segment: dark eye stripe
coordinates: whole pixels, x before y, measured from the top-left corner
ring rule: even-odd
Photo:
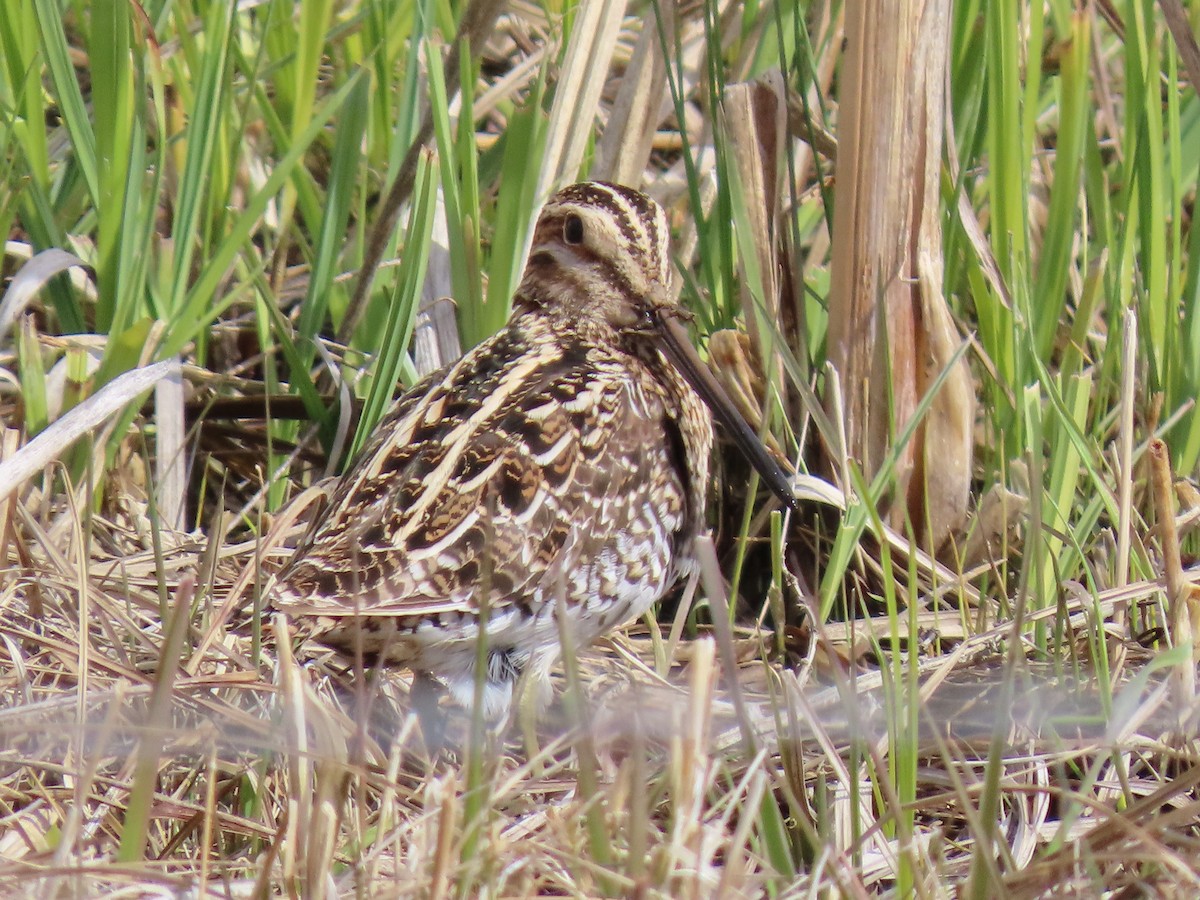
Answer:
[[[644,194],[622,186],[613,185],[608,187],[612,190],[613,202],[612,206],[619,220],[622,232],[626,239],[648,251],[661,270],[662,259],[659,252],[663,235],[662,225],[665,221],[665,216],[660,206]]]
[[[649,236],[648,231],[645,227],[638,229],[639,220],[645,219],[625,191],[616,186],[607,186],[611,192],[609,199],[605,205],[612,216],[627,243],[635,247],[643,245]]]
[[[615,201],[614,206],[619,208],[622,232],[626,239],[641,246],[648,252],[657,270],[669,279],[668,262],[661,253],[666,225],[665,213],[660,205],[644,194],[618,185],[605,185],[611,190]]]

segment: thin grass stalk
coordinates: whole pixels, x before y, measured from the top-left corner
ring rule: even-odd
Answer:
[[[1060,36],[1065,48],[1059,68],[1057,106],[1059,115],[1049,207],[1033,290],[1033,302],[1039,318],[1035,321],[1035,351],[1040,360],[1049,360],[1056,331],[1066,312],[1066,286],[1073,263],[1081,171],[1083,163],[1086,132],[1090,124],[1087,99],[1090,86],[1091,40],[1090,17],[1081,12],[1072,17],[1070,33]],[[1038,48],[1031,46],[1027,52],[1034,53]]]
[[[485,883],[493,866],[492,848],[488,842],[490,835],[492,784],[486,773],[493,748],[488,740],[487,725],[484,719],[485,697],[491,676],[488,626],[492,610],[489,602],[496,561],[490,549],[495,546],[494,520],[495,516],[495,497],[489,499],[487,508],[483,516],[484,535],[479,594],[478,626],[474,665],[473,705],[470,714],[465,766],[466,772],[465,795],[463,799],[463,837],[459,857],[460,863],[470,865],[469,871],[477,883]],[[464,880],[460,885],[460,897],[471,882]]]
[[[1167,360],[1175,344],[1174,316],[1168,306],[1171,295],[1166,281],[1169,268],[1166,256],[1164,191],[1159,188],[1168,184],[1165,169],[1164,125],[1160,83],[1162,64],[1158,42],[1158,17],[1154,4],[1145,0],[1130,0],[1125,7],[1127,32],[1124,44],[1127,81],[1125,112],[1126,136],[1132,141],[1125,160],[1128,183],[1129,238],[1136,243],[1135,257],[1122,260],[1128,264],[1124,271],[1140,289],[1140,307],[1143,318],[1144,350],[1150,366],[1149,376],[1151,385],[1157,388],[1165,386]]]
[[[165,312],[169,315],[177,315],[186,306],[189,282],[193,276],[192,261],[198,248],[196,236],[201,233],[201,220],[206,190],[210,182],[211,164],[217,149],[216,142],[221,133],[221,114],[225,104],[224,94],[228,87],[228,66],[230,46],[236,34],[234,26],[235,6],[218,4],[211,7],[205,24],[206,50],[195,91],[195,102],[186,140],[186,160],[181,179],[173,234],[175,246],[174,270]]]
[[[121,334],[134,328],[137,322],[159,306],[151,274],[160,258],[155,246],[155,199],[163,194],[169,140],[164,129],[166,123],[164,69],[160,52],[154,41],[141,37],[141,64],[136,67],[133,95],[140,98],[149,95],[149,103],[136,104],[136,131],[143,138],[130,144],[131,159],[126,171],[120,215],[121,228],[113,296],[115,304],[110,325],[106,330],[101,312],[97,312],[97,329]],[[150,131],[144,118],[152,108],[154,131]]]
[[[429,866],[429,900],[441,900],[447,896],[452,873],[451,865],[452,851],[456,836],[458,797],[456,790],[457,784],[455,773],[451,770],[443,781],[438,782],[442,792],[442,797],[439,809],[436,847]]]
[[[361,271],[345,317],[338,331],[338,340],[345,341],[354,333],[365,308],[372,282],[395,223],[395,219],[413,187],[420,153],[433,135],[432,116],[426,115],[408,147],[380,209],[378,218],[368,237]],[[468,56],[473,58],[480,55],[502,5],[501,0],[471,0],[461,17],[456,35],[445,64],[447,86],[454,85],[459,75],[459,57],[465,43]],[[451,87],[447,94],[455,93]]]
[[[616,884],[607,877],[607,871],[614,867],[615,859],[611,851],[611,838],[606,820],[604,799],[598,775],[599,767],[592,731],[588,725],[587,703],[579,672],[579,665],[569,613],[565,602],[555,603],[555,614],[561,647],[563,668],[566,676],[566,688],[562,699],[575,737],[574,748],[578,761],[576,776],[578,786],[576,802],[582,806],[589,861],[599,867],[597,889],[602,896],[616,896]],[[560,597],[566,597],[565,582],[558,587]]]
[[[70,136],[75,162],[78,166],[93,206],[98,205],[101,195],[99,183],[95,133],[89,120],[85,103],[73,70],[66,38],[66,29],[57,4],[50,0],[34,0],[33,7],[41,38],[41,48],[62,113],[64,124]]]
[[[464,344],[471,345],[498,331],[508,319],[512,297],[518,283],[528,241],[539,204],[535,190],[537,181],[526,177],[529,159],[539,159],[544,151],[547,134],[547,127],[541,108],[547,89],[547,70],[544,64],[526,102],[512,116],[506,130],[499,189],[493,222],[494,232],[486,296],[476,323],[477,333],[464,332]]]
[[[96,314],[98,331],[106,332],[114,319],[115,308],[122,302],[123,288],[132,289],[133,285],[123,285],[120,271],[121,245],[126,234],[124,212],[128,181],[134,164],[141,165],[146,136],[133,94],[135,80],[132,65],[130,8],[126,3],[98,0],[92,11],[90,53],[97,170],[95,208],[98,217],[96,239],[98,280],[101,286]],[[136,215],[130,222],[141,221]]]
[[[1134,474],[1133,470],[1135,381],[1138,319],[1134,310],[1127,310],[1124,317],[1124,327],[1122,331],[1122,370],[1120,420],[1117,451],[1119,480],[1118,489],[1118,523],[1115,586],[1122,587],[1129,583],[1129,563],[1132,537],[1131,533],[1133,512],[1132,503]],[[1114,615],[1114,621],[1120,628],[1128,622],[1128,608],[1119,608]]]
[[[147,850],[146,841],[158,780],[158,772],[164,739],[170,729],[170,707],[191,617],[191,604],[196,584],[192,575],[184,574],[175,593],[175,600],[167,623],[160,666],[155,678],[142,739],[139,743],[133,783],[130,789],[117,857],[117,862],[128,863],[144,858]]]
[[[242,211],[231,225],[228,232],[201,269],[198,277],[191,284],[182,303],[170,320],[159,352],[164,358],[180,353],[207,325],[220,317],[237,299],[236,293],[229,294],[221,301],[213,302],[219,282],[224,278],[249,237],[258,226],[267,207],[275,198],[310,145],[349,98],[362,75],[361,70],[349,76],[344,84],[320,105],[301,137],[279,160],[258,191],[248,197]]]
[[[1169,620],[1167,633],[1170,646],[1187,650],[1183,663],[1174,668],[1171,679],[1174,704],[1180,715],[1180,728],[1186,728],[1189,721],[1194,721],[1195,713],[1192,707],[1196,697],[1196,667],[1193,660],[1196,644],[1195,630],[1191,618],[1191,589],[1184,579],[1179,540],[1175,522],[1174,479],[1169,452],[1165,443],[1156,437],[1149,446],[1150,476],[1157,517],[1158,539],[1162,554]]]
[[[460,77],[461,109],[456,128],[451,119],[450,103],[441,69],[433,63],[433,44],[426,44],[429,55],[429,101],[438,155],[442,196],[445,208],[450,266],[450,282],[462,332],[480,339],[486,337],[486,312],[483,308],[483,274],[481,270],[480,212],[477,155],[474,134],[474,123],[471,113],[474,101],[475,61],[462,58]]]
[[[427,155],[422,157],[416,175],[414,202],[406,232],[404,254],[378,355],[372,367],[371,382],[359,421],[358,428],[348,454],[350,459],[355,459],[391,404],[403,356],[407,352],[419,303],[420,292],[427,269],[437,183],[437,171]]]
[[[730,624],[732,616],[724,590],[715,548],[710,536],[702,535],[695,539],[694,552],[699,562],[701,578],[712,612],[711,619],[723,668],[729,683],[729,688],[741,732],[744,754],[749,757],[757,751],[758,743],[751,724],[738,677]]]
[[[871,511],[877,507],[892,478],[895,460],[911,440],[931,405],[934,397],[958,364],[967,348],[965,344],[960,346],[936,380],[931,385],[905,426],[895,437],[873,481],[852,499],[848,495],[846,509],[821,581],[821,621],[828,618],[845,574],[859,546],[859,541],[872,515]],[[861,485],[861,474],[847,454],[834,452],[833,458],[845,459],[845,467],[842,477],[850,485]],[[831,418],[837,422],[838,404],[835,399]],[[830,390],[831,395],[836,395],[836,391]]]
[[[316,238],[311,273],[297,324],[297,332],[301,343],[300,356],[311,364],[317,354],[313,343],[328,314],[331,292],[340,288],[334,288],[334,278],[341,258],[356,189],[356,179],[360,178],[361,149],[366,128],[370,94],[368,80],[360,78],[346,100],[344,110],[339,116],[324,204],[324,211]],[[294,373],[292,378],[303,377],[302,373]]]

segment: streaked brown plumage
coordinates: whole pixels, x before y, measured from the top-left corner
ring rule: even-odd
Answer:
[[[557,603],[562,603],[577,646],[645,612],[689,566],[693,540],[703,526],[713,429],[711,415],[689,381],[697,382],[709,402],[720,402],[719,391],[689,348],[672,292],[667,221],[659,205],[629,188],[586,182],[559,191],[542,210],[508,327],[444,370],[435,373],[406,393],[380,425],[279,579],[272,603],[300,622],[301,630],[324,644],[410,666],[420,677],[437,679],[466,707],[473,702],[481,604],[486,603],[488,666],[483,702],[489,720],[506,714],[516,678],[523,670],[542,676],[560,654]]]

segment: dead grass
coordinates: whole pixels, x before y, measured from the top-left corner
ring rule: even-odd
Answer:
[[[852,656],[847,636],[830,627],[797,668],[781,668],[770,655],[771,636],[752,629],[734,636],[732,659],[720,659],[710,637],[682,640],[665,666],[654,664],[663,647],[644,637],[621,637],[582,654],[580,682],[587,686],[585,726],[573,725],[561,701],[520,738],[429,761],[406,714],[406,676],[385,672],[357,678],[331,656],[278,653],[269,622],[257,664],[248,626],[208,628],[231,586],[248,572],[275,566],[254,542],[225,544],[214,554],[201,535],[167,539],[157,556],[128,497],[123,513],[87,519],[33,492],[10,525],[25,564],[7,569],[1,608],[0,888],[6,895],[141,896],[254,896],[282,892],[313,896],[446,896],[486,888],[495,896],[608,894],[682,897],[873,893],[890,890],[906,865],[920,894],[940,895],[981,866],[988,894],[1070,894],[1097,884],[1137,891],[1163,879],[1185,893],[1199,885],[1196,848],[1200,798],[1195,736],[1165,738],[1176,726],[1166,684],[1130,659],[1107,713],[1087,665],[1076,675],[1044,663],[1019,666],[1009,677],[992,649],[1003,628],[923,659],[913,832],[898,836],[887,754],[889,705],[898,697],[866,659],[851,667],[829,663]],[[169,609],[191,609],[175,667],[157,590],[162,573]],[[995,809],[983,821],[990,751],[1000,746]],[[804,871],[786,871],[772,855],[772,826],[793,859],[806,861]],[[732,663],[746,703],[740,717],[720,670]],[[137,809],[145,816],[145,839],[122,861]],[[1121,597],[1152,596],[1160,586],[1139,583]]]

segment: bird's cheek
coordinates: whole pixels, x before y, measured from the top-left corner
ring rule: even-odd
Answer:
[[[621,331],[632,333],[646,333],[653,330],[652,324],[640,306],[630,306],[626,301],[614,304],[610,319],[613,326]]]

